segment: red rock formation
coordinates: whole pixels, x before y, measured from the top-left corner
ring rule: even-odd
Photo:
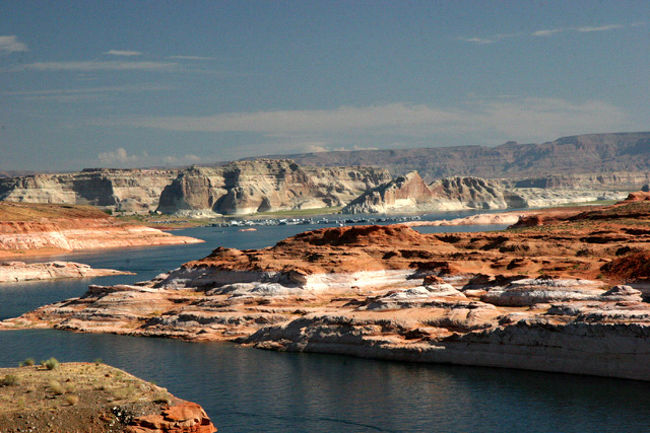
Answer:
[[[153,414],[140,417],[133,419],[130,424],[126,429],[126,433],[213,433],[217,431],[205,412],[201,406],[192,402],[182,402],[168,407],[159,414]]]

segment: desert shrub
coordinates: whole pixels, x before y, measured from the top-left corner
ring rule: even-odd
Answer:
[[[72,383],[66,383],[64,386],[65,392],[68,393],[73,393],[76,389],[75,385]]]
[[[57,381],[51,380],[48,385],[50,389],[55,395],[59,395],[64,394],[65,390],[63,386]]]
[[[65,396],[65,398],[66,402],[70,404],[71,406],[77,404],[79,400],[79,398],[77,395],[73,394],[69,394]]]
[[[31,366],[35,365],[35,360],[32,358],[28,358],[23,361],[22,360],[19,364],[20,367],[25,366]]]
[[[117,388],[111,389],[111,393],[115,399],[120,400],[125,400],[130,398],[137,394],[137,391],[134,386],[131,385],[127,386],[121,386]]]
[[[52,358],[49,359],[45,361],[42,361],[41,364],[49,370],[53,370],[57,368],[60,364],[59,361],[52,357]]]
[[[18,384],[18,380],[17,376],[8,374],[1,380],[0,381],[0,386],[13,386]]]
[[[93,362],[97,365],[103,364],[103,362],[102,358],[96,358]]]
[[[169,394],[165,392],[157,392],[153,397],[153,402],[156,403],[162,403],[169,404],[171,403],[171,399]]]

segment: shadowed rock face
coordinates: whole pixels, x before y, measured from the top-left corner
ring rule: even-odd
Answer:
[[[230,215],[247,214],[270,211],[332,207],[342,206],[368,189],[391,179],[388,172],[382,169],[354,167],[313,168],[301,167],[289,160],[257,160],[234,162],[221,167],[194,167],[181,171],[178,176],[162,193],[158,210],[164,213],[198,210]]]
[[[454,177],[442,179],[427,185],[422,179],[417,172],[411,172],[405,175],[373,189],[360,196],[343,209],[343,213],[383,213],[398,212],[443,211],[467,209],[490,209],[523,208],[528,206],[525,199],[514,192],[505,190],[499,182],[472,177]]]
[[[0,324],[5,329],[49,327],[78,331],[181,338],[193,341],[231,341],[268,349],[333,353],[400,360],[508,367],[650,380],[650,307],[642,294],[650,280],[647,245],[650,240],[650,200],[635,194],[628,201],[612,206],[544,210],[538,215],[525,217],[520,224],[502,232],[422,234],[404,225],[336,227],[310,231],[286,239],[271,247],[255,250],[216,248],[211,255],[136,285],[91,286],[85,296],[55,303]]]

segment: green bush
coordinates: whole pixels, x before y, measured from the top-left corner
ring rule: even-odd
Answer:
[[[17,376],[8,374],[1,380],[0,381],[0,386],[13,386],[18,384],[18,380]]]
[[[28,358],[21,362],[20,362],[19,366],[31,366],[35,365],[35,360],[32,358]]]
[[[103,360],[100,358],[96,358],[93,362],[97,365],[103,364]]]
[[[57,368],[60,364],[59,361],[53,357],[45,361],[42,361],[41,364],[49,370],[53,370]]]

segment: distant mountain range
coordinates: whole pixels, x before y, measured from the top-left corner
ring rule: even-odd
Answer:
[[[286,155],[272,155],[265,158],[283,159],[289,158],[301,165],[312,166],[380,166],[387,169],[394,175],[403,175],[416,169],[426,181],[449,176],[475,176],[487,178],[528,178],[553,174],[570,175],[586,173],[635,172],[650,170],[650,132],[591,134],[566,137],[540,144],[521,144],[510,142],[495,147],[477,146],[468,146],[381,150],[335,151]]]

